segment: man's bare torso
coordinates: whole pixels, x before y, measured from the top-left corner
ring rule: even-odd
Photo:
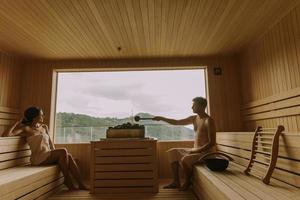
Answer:
[[[215,130],[214,123],[208,123],[209,119],[210,121],[214,121],[208,116],[204,118],[200,118],[197,114],[197,116],[195,116],[193,124],[194,128],[195,134],[194,148],[200,148],[205,145],[211,140],[211,144],[214,145],[215,145]],[[209,126],[211,127],[208,127]]]

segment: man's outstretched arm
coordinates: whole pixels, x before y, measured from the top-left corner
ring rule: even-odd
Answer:
[[[170,124],[175,125],[186,125],[193,124],[194,120],[196,116],[191,116],[184,119],[178,119],[180,120],[172,119],[160,116],[155,116],[153,119],[153,120],[158,121],[164,121]]]

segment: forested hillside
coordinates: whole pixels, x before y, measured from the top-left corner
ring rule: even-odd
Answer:
[[[193,139],[194,133],[192,129],[181,126],[174,126],[160,121],[144,120],[137,122],[134,121],[133,117],[123,118],[100,118],[87,115],[70,113],[57,113],[56,120],[56,130],[55,135],[56,143],[84,142],[88,142],[92,140],[97,140],[101,138],[105,138],[106,130],[109,126],[114,126],[129,122],[133,124],[137,123],[145,126],[145,130],[146,136],[151,137],[155,137],[161,140],[186,140]],[[153,116],[147,113],[138,113],[137,115],[141,117],[146,117],[148,118]]]

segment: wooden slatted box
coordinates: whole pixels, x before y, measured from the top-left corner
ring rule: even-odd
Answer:
[[[90,179],[91,187],[91,193],[158,193],[158,174],[157,151],[157,139],[106,139],[108,140],[95,141],[91,142],[91,181]]]

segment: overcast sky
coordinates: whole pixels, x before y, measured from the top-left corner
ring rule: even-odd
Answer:
[[[203,69],[185,70],[139,71],[107,72],[89,72],[59,73],[58,79],[57,102],[57,112],[70,112],[80,114],[84,114],[97,117],[111,117],[124,118],[142,112],[146,112],[155,115],[160,115],[175,118],[183,118],[193,114],[191,109],[192,103],[192,99],[197,96],[205,96],[205,78]]]

